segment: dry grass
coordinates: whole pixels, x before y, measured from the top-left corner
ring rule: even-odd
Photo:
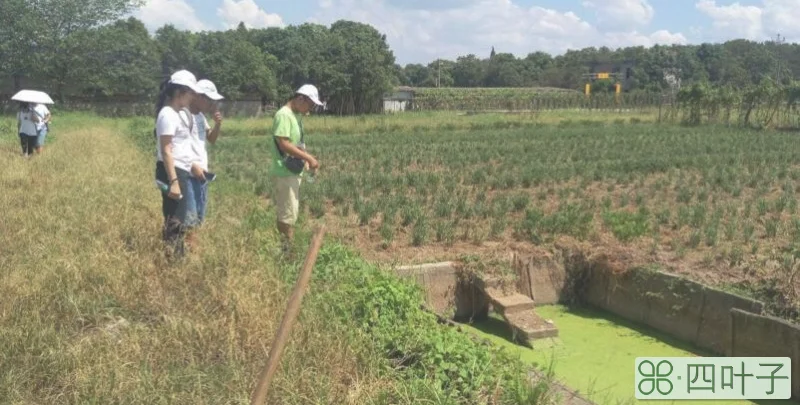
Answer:
[[[213,216],[202,234],[202,251],[180,265],[167,266],[159,246],[160,198],[152,182],[152,157],[141,153],[124,137],[116,135],[120,130],[114,122],[94,119],[90,128],[80,116],[57,122],[56,139],[43,156],[28,160],[18,156],[15,139],[5,137],[0,144],[0,206],[0,331],[0,403],[21,404],[123,403],[174,404],[246,404],[257,374],[264,363],[291,285],[281,278],[293,279],[291,268],[280,269],[270,257],[275,239],[257,197],[212,192],[212,209],[224,207],[225,215]],[[314,308],[319,304],[310,299],[296,326],[272,390],[270,404],[378,403],[381,392],[399,389],[392,380],[379,377],[373,364],[379,357],[357,344],[341,325],[329,324]]]

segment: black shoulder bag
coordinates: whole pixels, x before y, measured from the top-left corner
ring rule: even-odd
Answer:
[[[278,151],[278,152],[282,159],[285,167],[291,172],[295,174],[299,174],[303,172],[305,166],[305,162],[303,159],[299,158],[289,155],[282,151],[279,145],[275,136],[273,134],[273,140]],[[299,148],[305,151],[304,142],[304,131],[301,124],[298,122],[301,132],[301,136]]]

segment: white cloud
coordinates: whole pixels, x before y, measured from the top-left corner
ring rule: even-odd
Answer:
[[[797,0],[764,0],[763,18],[765,27],[769,27],[769,30],[775,32],[768,32],[767,35],[772,36],[779,34],[786,37],[787,41],[800,42],[800,24],[797,22],[800,21],[800,5]]]
[[[207,28],[205,24],[198,18],[194,9],[186,0],[147,0],[145,4],[133,14],[137,18],[143,21],[146,26],[151,30],[155,30],[167,24],[171,24],[180,29],[185,29],[195,31],[201,31]]]
[[[764,34],[762,17],[763,11],[761,7],[743,5],[738,2],[730,5],[717,5],[715,0],[702,0],[696,3],[697,9],[711,18],[715,34],[716,39],[742,38],[754,40],[763,38]]]
[[[245,26],[249,28],[283,27],[285,23],[280,15],[268,13],[260,7],[252,0],[223,0],[222,6],[217,9],[217,14],[223,21],[227,28],[234,28],[238,26],[240,22],[244,22]]]
[[[688,43],[687,37],[680,33],[674,33],[664,30],[660,30],[650,34],[644,34],[636,31],[626,32],[613,32],[604,34],[602,38],[605,44],[613,44],[622,43],[628,46],[639,46],[650,47],[657,44],[663,45],[682,44]]]
[[[653,44],[684,44],[689,43],[687,39],[683,34],[679,33],[672,33],[666,30],[658,30],[649,36],[649,37]]]
[[[599,27],[609,29],[623,29],[632,27],[645,26],[651,22],[655,13],[653,8],[647,0],[587,0],[582,3],[584,7],[591,8],[596,10],[597,20]]]
[[[683,43],[687,41],[684,35],[662,31],[645,34],[629,27],[611,31],[604,31],[584,20],[572,12],[563,12],[536,6],[525,7],[511,0],[463,0],[456,6],[456,0],[449,1],[451,7],[443,8],[414,9],[393,6],[400,0],[319,0],[320,5],[312,21],[330,23],[339,19],[350,19],[370,24],[386,35],[390,45],[401,64],[418,62],[426,63],[438,57],[453,59],[458,56],[474,53],[482,57],[487,57],[493,45],[497,52],[509,52],[521,57],[537,50],[559,55],[567,50],[592,46],[608,46],[651,45],[657,43]],[[652,15],[652,11],[643,11],[644,15]]]
[[[764,0],[758,5],[743,5],[737,2],[730,5],[717,5],[714,0],[701,0],[696,3],[697,9],[711,18],[714,34],[712,40],[723,40],[737,38],[744,38],[754,40],[767,40],[774,37],[779,33],[789,41],[795,42],[800,41],[800,27],[797,23],[800,18],[800,8],[797,0]]]

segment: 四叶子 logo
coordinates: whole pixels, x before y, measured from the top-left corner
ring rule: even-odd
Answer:
[[[791,395],[791,360],[787,357],[698,357],[646,358],[636,358],[635,367],[635,395],[636,399],[693,400],[742,400],[765,399],[789,399]]]
[[[650,395],[656,390],[662,395],[669,395],[672,391],[674,387],[669,378],[673,370],[672,364],[667,360],[663,360],[655,364],[649,360],[645,360],[637,365],[638,373],[642,378],[637,385],[637,391],[645,395]]]

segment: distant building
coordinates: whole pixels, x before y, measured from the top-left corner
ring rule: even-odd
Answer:
[[[387,113],[402,112],[411,109],[414,97],[414,90],[410,87],[399,87],[394,89],[394,91],[383,96],[383,111]]]
[[[634,75],[633,69],[635,68],[635,63],[632,61],[627,61],[620,63],[602,63],[594,64],[591,69],[591,73],[597,74],[602,73],[608,73],[617,77],[621,86],[623,91],[626,91],[630,89]]]

